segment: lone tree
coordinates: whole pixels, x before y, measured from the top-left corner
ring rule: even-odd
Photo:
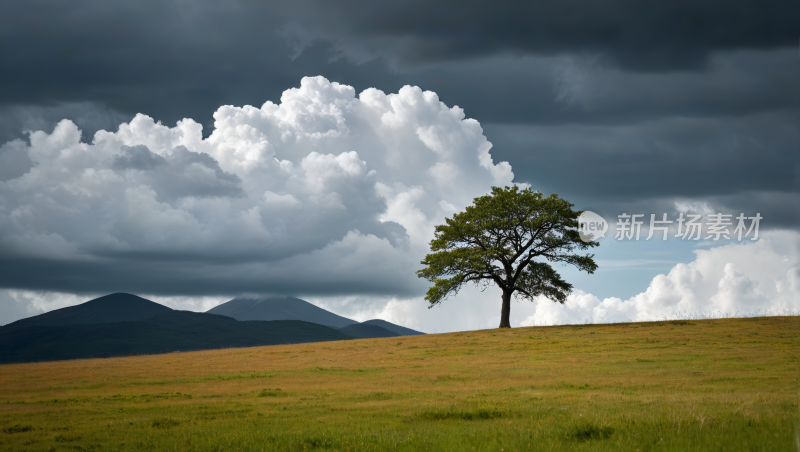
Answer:
[[[554,194],[544,198],[541,193],[516,187],[504,188],[492,187],[492,194],[474,198],[474,205],[446,220],[446,225],[436,226],[434,239],[430,243],[431,251],[422,262],[426,266],[416,274],[434,283],[425,297],[432,307],[458,292],[464,284],[473,283],[484,289],[493,283],[502,289],[502,303],[500,328],[510,328],[510,303],[513,294],[532,301],[536,296],[544,296],[563,304],[572,288],[546,261],[572,265],[591,274],[598,268],[592,254],[578,255],[573,252],[597,246],[596,242],[582,242],[578,232],[578,217],[583,212],[571,210],[574,205]]]

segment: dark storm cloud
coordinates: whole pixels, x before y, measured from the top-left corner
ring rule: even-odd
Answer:
[[[524,2],[512,1],[446,1],[430,2],[420,0],[408,2],[378,2],[360,1],[312,3],[320,13],[308,19],[313,28],[305,31],[307,40],[331,31],[332,39],[362,38],[385,39],[392,37],[406,39],[394,47],[397,59],[415,61],[435,61],[472,58],[505,53],[548,55],[580,52],[601,54],[620,67],[640,71],[657,71],[701,68],[712,53],[737,49],[763,50],[797,45],[797,19],[800,14],[800,6],[779,0],[766,1],[726,0],[643,2],[637,0]],[[379,43],[373,43],[372,51],[384,52]],[[303,39],[303,31],[295,31],[299,41]]]
[[[11,287],[22,289],[90,294],[110,292],[155,293],[163,295],[226,295],[244,293],[270,293],[288,295],[300,293],[319,295],[352,294],[355,287],[359,293],[408,296],[424,291],[425,283],[403,274],[395,278],[359,278],[322,280],[299,273],[289,273],[280,281],[264,282],[264,271],[266,267],[256,264],[231,264],[223,260],[203,265],[190,261],[174,261],[160,257],[156,259],[107,259],[92,261],[76,261],[66,262],[57,260],[16,258],[10,259],[0,257],[0,287]]]
[[[92,1],[64,2],[38,1],[5,3],[0,9],[0,55],[3,65],[0,104],[92,101],[125,114],[144,112],[169,123],[190,116],[209,127],[208,112],[223,104],[259,104],[268,99],[277,101],[282,91],[305,75],[320,74],[361,90],[373,86],[388,92],[410,83],[435,91],[448,103],[461,105],[482,121],[545,122],[626,120],[644,112],[697,111],[699,102],[632,105],[628,102],[616,109],[565,111],[554,101],[551,72],[490,59],[497,56],[597,55],[601,64],[625,69],[672,72],[706,67],[714,53],[741,50],[767,50],[797,46],[795,22],[798,6],[787,2],[700,1],[645,3],[632,1],[523,3],[517,2],[270,2]],[[711,102],[698,109],[734,111],[778,103],[779,86],[770,85],[746,92],[761,102],[734,97],[729,105]],[[529,82],[524,94],[515,89],[518,82]],[[770,78],[775,68],[760,68]],[[292,61],[293,45],[301,52]]]
[[[526,126],[484,125],[486,134],[497,137],[493,154],[499,158],[515,157],[515,173],[520,179],[534,181],[571,193],[588,188],[596,196],[634,199],[660,196],[668,185],[672,196],[691,197],[706,195],[726,195],[760,189],[772,191],[794,191],[800,189],[800,153],[796,150],[800,139],[800,111],[790,113],[773,113],[730,119],[669,118],[644,124],[597,127],[593,125]],[[570,167],[570,180],[564,180],[557,169]]]
[[[523,58],[495,57],[488,59],[432,65],[425,71],[404,74],[404,81],[434,90],[443,99],[463,107],[468,115],[484,123],[503,123],[553,125],[578,124],[620,125],[641,123],[666,117],[720,117],[730,118],[767,112],[796,110],[800,104],[800,61],[796,48],[765,52],[746,51],[720,54],[711,58],[706,70],[659,73],[626,72],[605,64],[599,58],[567,55],[550,58],[527,57]]]
[[[729,211],[765,212],[770,221],[764,223],[767,228],[796,228],[800,221],[799,210],[795,208],[800,200],[800,110],[732,118],[671,118],[641,124],[598,127],[594,125],[534,126],[483,125],[487,135],[495,137],[493,156],[515,162],[514,170],[518,179],[528,181],[545,191],[558,193],[590,210],[600,206],[613,215],[632,209],[643,212],[674,212],[676,199],[707,204]]]

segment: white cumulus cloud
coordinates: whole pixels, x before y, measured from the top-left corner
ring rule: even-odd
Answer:
[[[201,125],[187,118],[170,128],[141,113],[115,130],[99,130],[90,142],[81,142],[81,130],[69,120],[60,121],[53,130],[31,132],[28,143],[18,140],[3,145],[2,162],[32,161],[33,165],[15,164],[0,179],[0,285],[11,289],[65,293],[96,293],[124,291],[172,296],[198,294],[218,295],[243,293],[421,295],[426,285],[413,274],[427,250],[434,226],[496,185],[511,185],[514,177],[508,162],[493,162],[489,144],[478,122],[467,118],[460,108],[443,105],[435,93],[408,86],[391,95],[371,88],[357,95],[353,87],[310,76],[283,93],[280,103],[265,102],[262,106],[222,106],[214,113],[215,129],[204,140]]]
[[[625,301],[618,298],[601,299],[577,289],[562,307],[547,300],[536,300],[535,311],[521,323],[527,325],[596,322],[642,321],[689,316],[800,313],[800,234],[793,231],[769,231],[757,242],[734,242],[709,249],[696,250],[696,261],[674,266],[669,273],[655,276],[645,291]]]

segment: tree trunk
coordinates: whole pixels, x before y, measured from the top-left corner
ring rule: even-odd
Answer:
[[[502,299],[501,318],[499,328],[511,328],[510,321],[510,305],[512,292],[504,290],[503,292]]]

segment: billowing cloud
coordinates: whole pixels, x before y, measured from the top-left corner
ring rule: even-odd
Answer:
[[[645,291],[625,301],[618,298],[598,299],[595,295],[576,290],[562,307],[547,300],[537,300],[534,312],[523,321],[523,325],[641,321],[699,316],[766,314],[797,314],[800,309],[800,233],[793,231],[772,231],[756,242],[732,243],[705,250],[696,250],[697,260],[687,264],[677,264],[669,273],[656,276]]]
[[[394,95],[369,88],[357,96],[353,88],[316,77],[303,79],[300,87],[285,91],[279,104],[267,102],[259,108],[224,106],[215,111],[215,130],[204,139],[201,125],[187,118],[170,128],[140,114],[114,131],[98,130],[90,144],[82,141],[80,129],[69,120],[60,121],[52,132],[32,131],[28,143],[18,140],[5,144],[0,158],[22,160],[0,185],[0,287],[81,293],[121,291],[167,295],[234,294],[245,292],[353,294],[420,294],[425,285],[414,277],[435,225],[489,190],[492,185],[510,185],[514,177],[508,162],[495,163],[478,121],[466,118],[461,108],[445,106],[434,93],[407,86]]]

